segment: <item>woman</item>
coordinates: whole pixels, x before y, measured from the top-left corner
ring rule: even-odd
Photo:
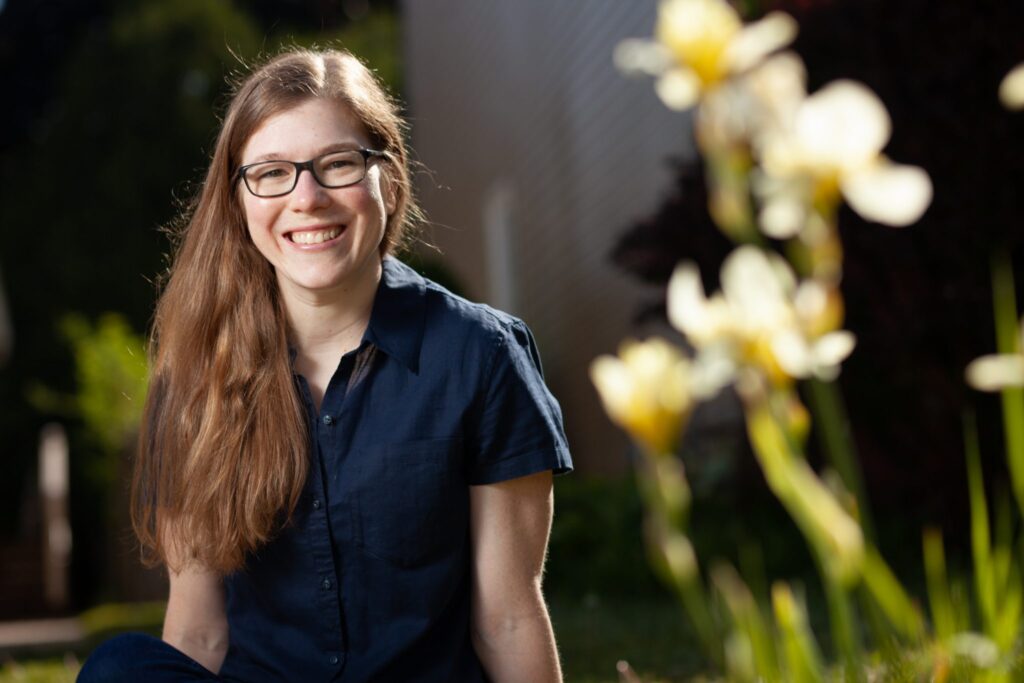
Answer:
[[[269,62],[240,85],[228,109],[205,182],[181,239],[155,318],[153,376],[133,485],[133,520],[144,550],[169,568],[170,590],[162,641],[142,635],[121,636],[103,645],[88,659],[78,680],[283,680],[404,681],[557,681],[561,676],[552,630],[539,585],[552,512],[552,474],[571,470],[558,405],[543,385],[536,346],[521,320],[457,297],[392,258],[414,211],[402,125],[395,105],[365,66],[345,51],[291,51]]]

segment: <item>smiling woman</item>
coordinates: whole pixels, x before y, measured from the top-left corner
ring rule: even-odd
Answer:
[[[313,99],[269,118],[255,131],[242,152],[242,178],[249,191],[241,195],[251,240],[275,270],[282,296],[287,300],[303,294],[327,301],[339,292],[375,290],[380,268],[379,250],[384,236],[388,216],[396,209],[396,197],[381,167],[389,162],[382,152],[370,152],[371,139],[363,124],[347,109],[332,100]],[[314,157],[303,164],[281,160]]]
[[[557,403],[543,384],[537,347],[522,320],[454,296],[393,258],[415,211],[398,109],[364,65],[345,51],[295,51],[278,56],[242,82],[228,109],[203,188],[188,219],[154,321],[152,391],[147,401],[133,485],[133,522],[149,559],[170,569],[170,593],[162,641],[135,634],[108,641],[87,661],[79,680],[299,680],[558,681],[561,671],[540,583],[552,512],[552,474],[572,469]]]

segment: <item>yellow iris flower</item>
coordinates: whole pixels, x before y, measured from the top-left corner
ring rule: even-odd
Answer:
[[[724,262],[721,273],[721,291],[709,297],[705,295],[697,265],[683,262],[676,270],[669,284],[668,311],[670,321],[700,352],[718,347],[738,365],[756,366],[777,384],[788,382],[790,378],[818,377],[829,380],[838,374],[841,361],[852,351],[855,341],[851,332],[833,329],[838,325],[838,316],[832,309],[836,304],[821,284],[811,280],[798,283],[793,271],[781,257],[746,244],[734,250]]]
[[[767,235],[778,238],[795,237],[805,227],[810,206],[831,207],[842,197],[865,219],[895,227],[908,225],[917,221],[930,204],[933,192],[929,175],[919,167],[893,163],[881,153],[891,136],[891,120],[883,104],[871,90],[855,81],[841,80],[827,85],[807,98],[797,107],[789,124],[765,134],[760,152],[763,175],[758,186],[762,200],[761,227]]]
[[[621,42],[616,50],[615,61],[626,72],[646,73],[657,77],[656,91],[667,106],[679,110],[689,109],[699,101],[702,95],[730,77],[744,72],[757,65],[773,52],[791,43],[797,33],[797,24],[790,16],[780,12],[771,13],[759,21],[744,25],[734,8],[725,0],[664,0],[659,6],[654,42],[634,39]]]
[[[663,339],[652,338],[642,342],[630,341],[623,343],[618,356],[605,355],[595,359],[591,365],[590,373],[606,411],[612,420],[627,431],[631,437],[651,453],[664,454],[672,452],[685,422],[696,402],[714,394],[727,380],[720,373],[713,375],[706,367],[691,361],[675,346]]]

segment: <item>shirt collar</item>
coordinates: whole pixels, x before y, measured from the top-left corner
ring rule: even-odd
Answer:
[[[426,303],[424,295],[425,280],[411,268],[389,255],[382,261],[382,275],[374,301],[370,319],[364,338],[389,355],[400,361],[414,372],[418,372],[420,351],[424,329]]]

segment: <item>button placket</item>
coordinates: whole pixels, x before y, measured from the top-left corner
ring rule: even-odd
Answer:
[[[321,628],[324,648],[324,658],[332,667],[340,665],[341,656],[332,653],[340,642],[344,648],[344,631],[340,618],[341,613],[340,594],[332,590],[334,583],[324,575],[333,575],[337,570],[333,556],[325,502],[327,498],[326,483],[321,476],[321,467],[311,467],[309,483],[311,496],[310,503],[314,510],[321,511],[311,517],[306,540],[321,579],[321,590],[317,598],[319,616],[323,619]],[[313,460],[322,462],[325,448],[331,449],[331,437],[335,435],[333,415],[325,414],[318,418],[305,378],[298,374],[297,381],[301,396],[305,405],[314,441],[311,445]],[[323,417],[328,417],[333,429],[323,429],[319,426],[326,423]]]

